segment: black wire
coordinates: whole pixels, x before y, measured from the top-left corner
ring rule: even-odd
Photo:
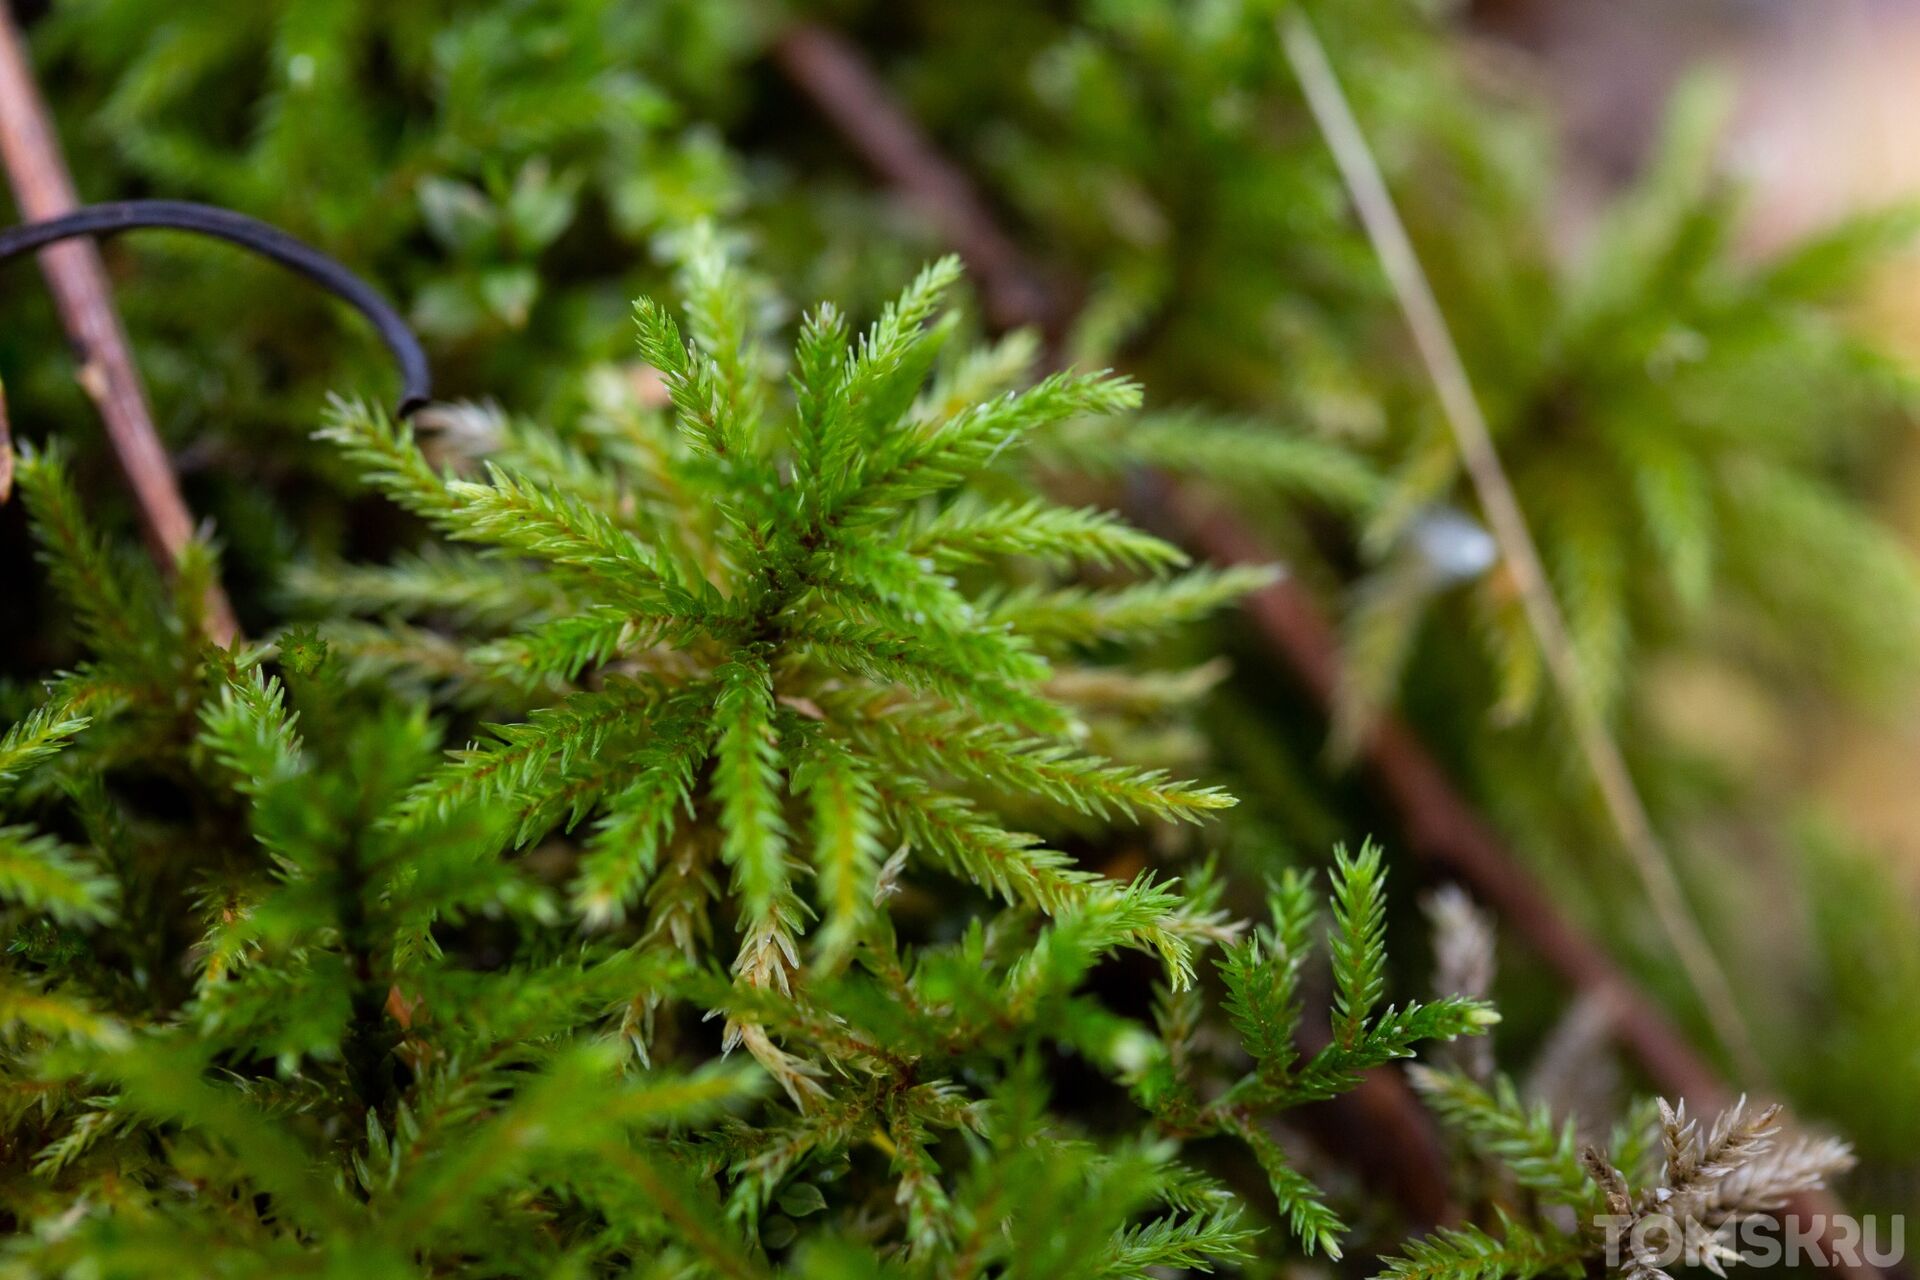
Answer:
[[[362,313],[372,324],[400,370],[404,390],[396,414],[404,420],[431,399],[431,378],[426,356],[413,332],[383,295],[336,260],[264,222],[224,208],[174,200],[134,200],[83,206],[63,216],[0,230],[0,262],[77,236],[105,236],[140,228],[164,228],[202,234],[237,244],[285,267],[333,293]]]

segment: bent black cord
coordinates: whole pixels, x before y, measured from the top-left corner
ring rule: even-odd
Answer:
[[[431,399],[431,378],[426,356],[413,332],[384,296],[337,261],[271,225],[227,209],[190,202],[166,200],[132,200],[84,206],[59,217],[0,230],[0,262],[78,236],[105,236],[139,228],[162,228],[198,233],[234,243],[281,265],[334,293],[364,315],[372,324],[398,366],[404,386],[396,415],[405,419]]]

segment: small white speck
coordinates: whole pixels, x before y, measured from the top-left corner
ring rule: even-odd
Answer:
[[[1454,508],[1433,508],[1417,517],[1408,528],[1407,537],[1431,569],[1447,582],[1467,581],[1478,577],[1492,567],[1498,557],[1498,547],[1490,533],[1473,518]]]

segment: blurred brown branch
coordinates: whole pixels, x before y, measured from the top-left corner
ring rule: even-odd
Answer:
[[[72,242],[45,248],[38,257],[79,364],[78,381],[96,406],[136,503],[148,548],[163,569],[171,571],[192,538],[193,521],[158,433],[113,300],[110,283],[98,249],[91,242]],[[47,109],[37,86],[24,38],[4,0],[0,0],[0,155],[23,218],[30,221],[60,216],[79,204]],[[223,645],[236,634],[237,626],[227,596],[216,586],[210,589],[205,614],[210,636]]]

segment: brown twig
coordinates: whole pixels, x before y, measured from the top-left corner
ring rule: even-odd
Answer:
[[[117,312],[102,259],[91,242],[76,241],[50,247],[40,252],[41,267],[80,365],[78,381],[100,413],[114,452],[134,497],[148,547],[161,566],[171,571],[191,541],[194,523],[161,442]],[[0,0],[0,156],[24,219],[56,218],[79,204],[47,110],[35,82],[25,42],[4,0]],[[216,586],[210,588],[205,614],[210,637],[224,644],[236,634],[237,626],[227,596]]]
[[[1602,948],[1559,911],[1545,889],[1513,856],[1404,723],[1383,715],[1362,745],[1362,756],[1400,814],[1411,853],[1472,889],[1569,987],[1598,999],[1610,1015],[1610,1033],[1663,1094],[1687,1098],[1701,1109],[1722,1110],[1735,1095],[1718,1072]],[[955,246],[994,246],[982,261],[961,250],[988,288],[1018,298],[1012,283],[1040,280],[993,218],[965,175],[935,148],[852,47],[833,34],[803,23],[789,31],[776,46],[776,60],[795,85],[820,108],[869,167],[919,207],[939,211],[937,223]],[[1244,608],[1269,648],[1323,707],[1331,710],[1342,672],[1337,633],[1307,588],[1286,578],[1248,597]],[[1189,545],[1219,563],[1272,563],[1272,553],[1248,527],[1186,488],[1154,476],[1159,511]],[[1405,1133],[1409,1151],[1438,1153],[1424,1111],[1398,1075],[1375,1073],[1382,1081],[1364,1101],[1369,1123],[1391,1149]],[[1431,1212],[1406,1185],[1445,1186],[1444,1165],[1407,1174],[1395,1191],[1404,1208],[1418,1217]],[[1057,308],[1044,305],[994,318],[998,324],[1032,324],[1057,334],[1067,319]],[[1790,1206],[1795,1213],[1836,1215],[1839,1202],[1825,1192],[1795,1197]],[[1835,1266],[1843,1274],[1879,1275],[1872,1267]]]

